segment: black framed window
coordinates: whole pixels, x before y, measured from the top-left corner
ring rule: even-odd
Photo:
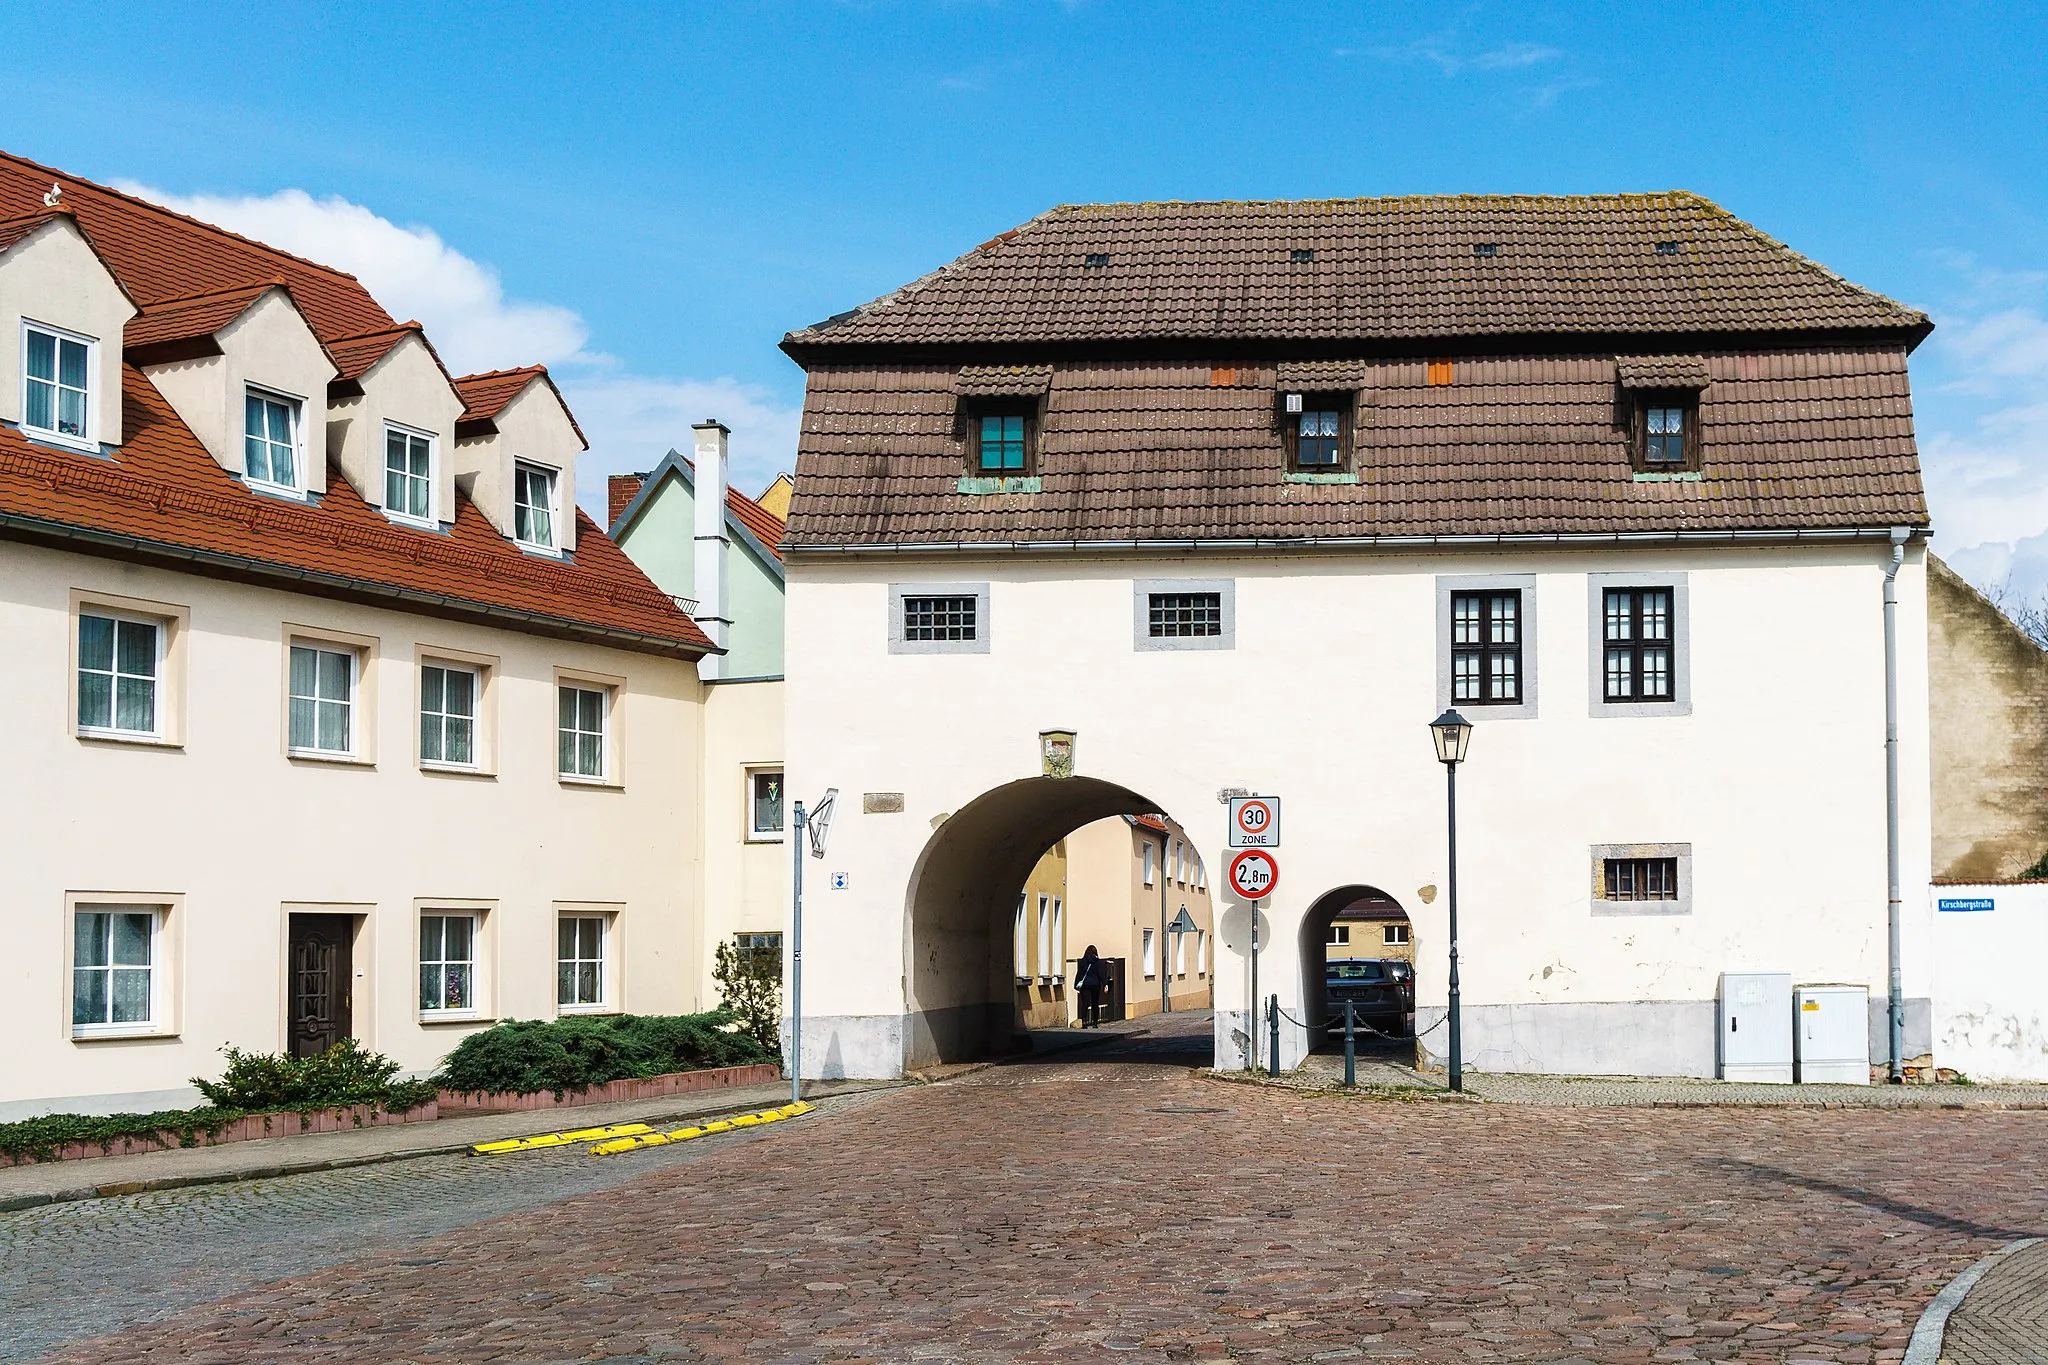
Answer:
[[[974,641],[977,637],[978,621],[977,600],[973,595],[921,596],[905,596],[902,600],[904,641]]]
[[[1674,857],[1648,858],[1608,858],[1603,861],[1605,899],[1612,901],[1678,900],[1678,859]]]
[[[1220,636],[1222,632],[1222,596],[1216,592],[1150,593],[1148,599],[1148,635],[1153,638],[1187,638]]]
[[[1604,698],[1610,702],[1664,702],[1674,700],[1673,642],[1676,629],[1674,595],[1669,587],[1606,589],[1603,608],[1604,664]]]
[[[1479,705],[1520,703],[1523,699],[1522,636],[1522,592],[1518,589],[1455,593],[1451,594],[1452,694],[1453,702]]]

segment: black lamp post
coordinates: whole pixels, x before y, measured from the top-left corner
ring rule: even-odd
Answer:
[[[1448,1072],[1450,1090],[1460,1093],[1463,1088],[1460,1007],[1455,786],[1456,766],[1465,759],[1472,728],[1471,724],[1454,709],[1449,709],[1430,724],[1438,759],[1445,767],[1447,778],[1449,963]]]

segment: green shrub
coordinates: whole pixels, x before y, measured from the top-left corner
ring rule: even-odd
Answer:
[[[781,1014],[781,964],[779,954],[772,956],[758,950],[742,950],[728,939],[717,946],[712,974],[720,992],[722,1007],[737,1019],[744,1030],[775,1058],[779,1059],[779,1026]]]
[[[396,1082],[399,1064],[380,1054],[364,1050],[356,1039],[344,1039],[322,1053],[301,1058],[283,1054],[248,1053],[232,1046],[223,1049],[229,1064],[218,1083],[194,1076],[192,1082],[213,1107],[253,1112],[299,1110],[370,1103],[392,1110],[409,1109],[434,1097],[435,1088],[430,1082]]]
[[[2048,879],[2048,851],[2045,852],[2033,863],[2018,874],[2021,879]]]
[[[450,1090],[521,1093],[552,1092],[557,1096],[614,1080],[643,1078],[674,1072],[774,1061],[774,1056],[743,1029],[729,1011],[719,1010],[696,1015],[570,1017],[549,1021],[509,1021],[464,1038],[446,1058],[435,1083]]]

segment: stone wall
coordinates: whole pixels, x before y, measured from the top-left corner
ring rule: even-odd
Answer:
[[[1927,573],[1933,870],[1938,879],[1988,880],[2014,877],[2048,850],[2048,655],[1994,604],[1930,554]]]

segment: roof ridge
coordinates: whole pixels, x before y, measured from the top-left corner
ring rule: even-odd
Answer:
[[[54,176],[60,182],[66,180],[115,197],[165,216],[206,229],[361,286],[361,280],[352,273],[315,261],[196,217],[76,174],[45,165],[14,153],[0,151],[0,157]]]
[[[415,331],[424,334],[425,328],[416,319],[403,322],[396,322],[388,326],[374,328],[334,338],[326,344],[337,345],[410,331]]]
[[[163,299],[141,306],[144,315],[198,302],[225,297],[239,293],[261,293],[273,288],[282,288],[290,292],[289,283],[280,277],[269,280],[205,290],[186,295]]]
[[[1165,199],[1114,201],[1072,201],[1058,205],[1047,214],[1103,208],[1285,206],[1337,204],[1393,204],[1467,202],[1476,203],[1589,203],[1689,199],[1720,208],[1694,190],[1675,189],[1650,191],[1617,191],[1571,194],[1519,193],[1436,193],[1285,198],[1211,199]],[[984,246],[1003,240],[1013,234],[1003,234]]]
[[[996,236],[904,285],[881,296],[801,329],[804,334],[831,327],[899,302],[965,266],[971,260],[1001,245],[1005,245],[1026,232],[1060,214],[1064,206],[1055,206]]]
[[[456,382],[477,381],[508,376],[515,374],[548,374],[547,366],[543,364],[530,365],[509,367],[502,369],[477,372],[456,377]]]

